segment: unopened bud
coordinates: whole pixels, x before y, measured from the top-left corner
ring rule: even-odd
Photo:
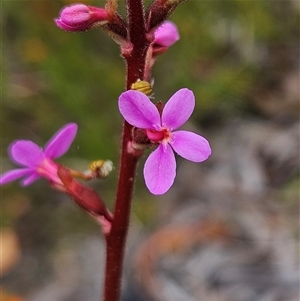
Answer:
[[[165,47],[169,47],[179,40],[180,36],[177,27],[174,22],[169,21],[165,21],[155,30],[154,35],[154,44]]]
[[[82,4],[76,4],[63,8],[58,19],[54,19],[57,26],[64,30],[73,32],[77,32],[90,30],[102,25],[106,24],[108,21],[108,15],[107,11],[103,8],[93,7],[94,6],[89,6]]]

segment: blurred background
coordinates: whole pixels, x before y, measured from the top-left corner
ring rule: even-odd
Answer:
[[[150,194],[145,187],[142,175],[144,157],[140,163],[134,199],[125,270],[123,301],[299,301],[299,41],[299,1],[191,0],[178,8],[171,18],[179,28],[181,39],[158,59],[153,71],[155,100],[166,101],[178,88],[187,87],[194,91],[197,101],[193,117],[185,127],[206,137],[211,143],[214,155],[204,164],[194,164],[178,158],[178,175],[172,188],[165,196],[156,197]],[[121,121],[117,106],[118,95],[124,90],[125,68],[117,46],[100,29],[80,34],[67,33],[56,27],[53,21],[63,6],[74,2],[70,1],[43,0],[37,1],[2,1],[1,118],[1,173],[14,167],[7,156],[7,146],[15,139],[30,139],[42,146],[61,126],[69,122],[76,122],[79,126],[78,134],[69,152],[59,161],[70,167],[84,171],[93,159],[110,159],[118,166]],[[1,246],[2,252],[1,275],[1,301],[97,301],[101,293],[104,268],[104,242],[98,227],[92,219],[74,205],[68,197],[51,189],[43,179],[24,189],[14,182],[1,188]],[[89,184],[101,194],[112,209],[117,175],[116,169],[107,180],[94,180]],[[83,1],[94,6],[104,6],[104,1]],[[120,11],[124,15],[123,1],[119,1]]]

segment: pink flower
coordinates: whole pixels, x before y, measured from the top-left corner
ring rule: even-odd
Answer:
[[[23,186],[30,185],[41,177],[43,177],[56,184],[63,185],[57,174],[58,165],[51,159],[55,159],[61,156],[67,152],[75,137],[77,132],[77,125],[74,123],[69,123],[57,131],[44,147],[44,150],[33,142],[29,140],[15,140],[9,147],[9,153],[11,160],[24,167],[17,169],[13,169],[4,173],[0,177],[0,185],[8,183],[21,178],[25,178],[21,182]]]
[[[102,25],[108,22],[108,15],[107,11],[103,8],[93,7],[94,6],[89,6],[82,4],[75,4],[66,7],[62,10],[59,18],[55,20],[56,25],[62,29],[68,31],[76,32],[89,30],[100,25]]]
[[[167,192],[172,185],[176,175],[176,164],[174,151],[185,159],[195,162],[201,162],[207,159],[211,153],[211,149],[207,140],[201,136],[189,131],[173,131],[185,123],[189,118],[194,110],[195,102],[194,94],[191,90],[184,88],[176,92],[165,105],[161,115],[156,107],[145,94],[138,91],[132,90],[127,91],[121,94],[119,98],[119,109],[125,120],[130,124],[138,128],[145,129],[148,137],[152,143],[159,144],[158,148],[152,152],[146,161],[144,168],[144,176],[146,184],[151,193],[158,195]]]
[[[154,44],[165,47],[169,47],[179,40],[180,37],[179,34],[177,27],[173,22],[169,21],[165,21],[155,30],[154,35]]]

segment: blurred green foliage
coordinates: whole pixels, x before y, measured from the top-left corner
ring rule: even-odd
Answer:
[[[78,135],[68,155],[61,161],[68,160],[74,168],[85,166],[89,161],[102,158],[113,160],[117,165],[119,153],[119,141],[122,121],[117,108],[117,100],[125,85],[125,68],[117,46],[99,29],[81,34],[67,33],[56,27],[53,21],[63,6],[72,3],[71,1],[15,1],[3,1],[2,24],[2,81],[2,156],[6,159],[6,148],[12,140],[21,138],[33,140],[42,146],[54,132],[64,124],[72,121],[78,123],[79,127]],[[178,25],[181,36],[180,41],[159,58],[153,70],[155,99],[165,101],[177,90],[182,87],[188,87],[196,93],[197,103],[194,120],[200,124],[211,125],[218,121],[250,112],[253,91],[268,78],[280,74],[293,65],[293,58],[286,57],[284,51],[273,61],[269,59],[277,49],[285,50],[297,44],[299,36],[299,10],[295,1],[259,1],[223,0],[205,1],[191,0],[177,9],[171,19]],[[111,179],[100,183],[101,188],[112,200],[116,177],[116,170]],[[104,6],[104,1],[82,1],[97,6]],[[17,188],[14,184],[3,189],[9,194]],[[10,163],[4,159],[3,170],[11,167]],[[141,207],[136,203],[136,212],[142,212]],[[120,8],[124,13],[123,1],[119,1]],[[138,192],[143,190],[143,185],[138,185]]]

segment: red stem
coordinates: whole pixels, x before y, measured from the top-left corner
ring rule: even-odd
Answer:
[[[127,150],[127,146],[132,134],[132,126],[125,121],[124,122],[122,137],[122,141],[121,158],[115,206],[114,217],[111,230],[109,234],[106,238],[107,247],[106,260],[105,285],[104,290],[104,301],[119,301],[121,293],[121,281],[125,248],[130,216],[132,195],[133,193],[136,168],[139,157],[130,154]],[[131,85],[139,79],[143,79],[144,75],[145,63],[146,55],[149,44],[146,38],[146,33],[144,17],[143,0],[126,0],[128,16],[128,21],[130,40],[133,46],[133,50],[131,54],[125,57],[127,65],[127,89],[130,89]]]
[[[127,153],[127,143],[131,135],[131,126],[125,121],[123,128],[123,134],[121,158],[118,186],[114,213],[114,217],[111,230],[109,234],[106,238],[106,263],[105,282],[104,301],[119,301],[120,298],[122,270],[125,248],[126,239],[127,235],[130,215],[131,203],[135,174],[138,158]]]

